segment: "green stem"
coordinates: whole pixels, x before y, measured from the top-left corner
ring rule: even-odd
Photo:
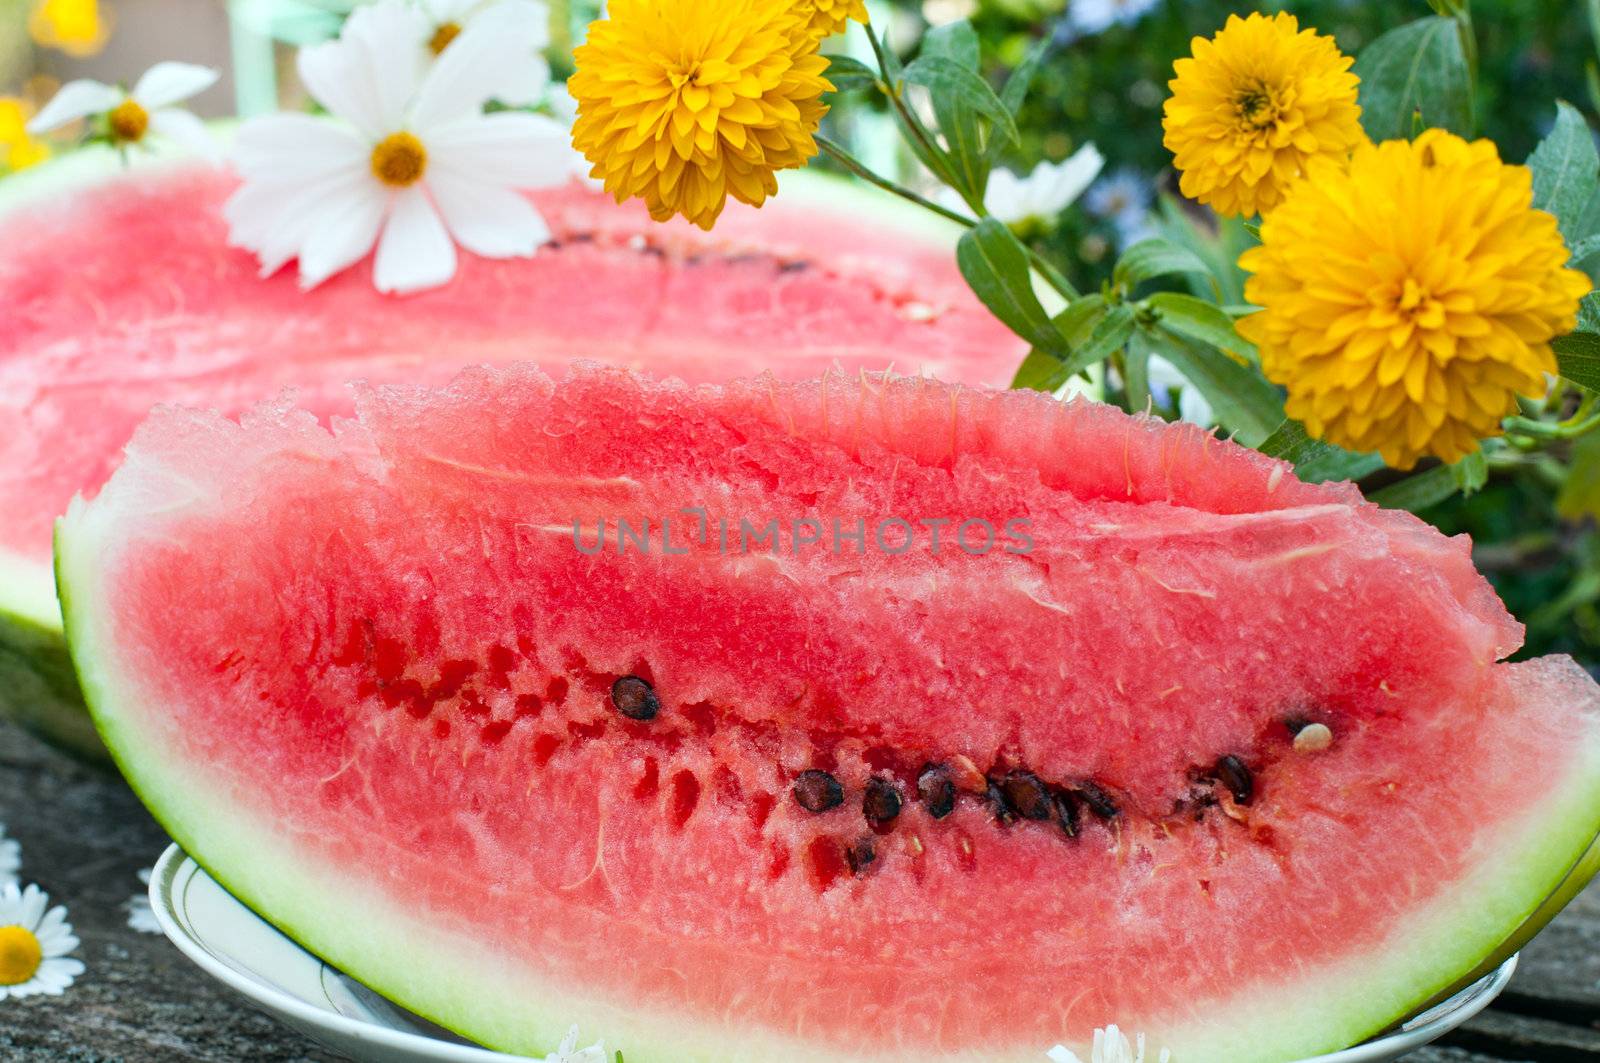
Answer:
[[[977,222],[971,218],[949,209],[875,173],[857,160],[844,149],[825,136],[818,135],[814,138],[821,150],[855,175],[881,188],[967,228],[975,227]]]

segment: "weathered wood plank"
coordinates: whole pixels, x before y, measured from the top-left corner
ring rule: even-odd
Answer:
[[[1504,1059],[1527,1060],[1539,1063],[1593,1063],[1600,1058],[1600,1029],[1516,1014],[1492,1008],[1478,1015],[1472,1022],[1447,1036],[1445,1044]]]

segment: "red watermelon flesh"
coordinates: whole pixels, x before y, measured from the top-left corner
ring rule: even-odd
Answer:
[[[0,286],[7,294],[7,312],[0,320],[0,402],[20,428],[0,435],[0,549],[39,559],[48,557],[50,523],[75,492],[102,484],[133,428],[156,402],[238,410],[294,385],[308,409],[346,410],[348,379],[445,382],[465,364],[529,360],[557,369],[578,356],[698,381],[724,380],[769,368],[788,378],[814,376],[832,367],[881,369],[888,365],[970,383],[1006,384],[1025,350],[966,290],[941,232],[908,233],[893,210],[875,224],[869,215],[883,200],[797,194],[762,210],[732,209],[712,236],[685,224],[655,225],[644,212],[576,184],[535,196],[558,241],[530,260],[491,261],[464,254],[458,277],[448,286],[400,300],[375,292],[365,263],[304,294],[290,269],[262,282],[253,256],[227,246],[221,206],[236,184],[225,172],[188,166],[107,182],[40,210],[17,211],[0,224]]]
[[[692,389],[592,367],[556,384],[534,369],[469,371],[447,389],[369,388],[333,434],[285,402],[243,420],[168,409],[156,413],[99,499],[75,505],[58,530],[58,571],[75,663],[102,734],[132,783],[175,838],[228,887],[314,951],[407,1006],[496,1048],[547,1052],[572,1021],[640,1063],[727,1060],[1033,1060],[1110,1022],[1146,1032],[1184,1063],[1282,1061],[1353,1043],[1433,996],[1492,954],[1563,883],[1600,828],[1600,690],[1569,660],[1498,664],[1521,634],[1471,564],[1466,542],[1363,502],[1353,487],[1303,485],[1285,466],[1202,433],[1084,403],[861,375]],[[812,517],[827,530],[820,545],[721,549],[720,526]],[[957,521],[1019,530],[980,555],[949,545]],[[918,530],[911,550],[877,549],[876,524],[897,516]],[[616,548],[616,519],[653,524],[653,549]],[[868,521],[867,551],[827,536]],[[925,520],[950,519],[937,554]]]

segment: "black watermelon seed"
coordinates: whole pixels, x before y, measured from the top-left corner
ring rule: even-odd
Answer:
[[[955,785],[947,768],[942,765],[930,764],[925,766],[919,776],[917,784],[918,795],[930,815],[936,820],[944,818],[952,813],[955,807],[956,795]]]
[[[1003,792],[995,782],[990,780],[987,785],[985,799],[995,820],[1005,826],[1014,823],[1016,819],[1016,814],[1007,801]]]
[[[892,822],[902,811],[902,799],[898,790],[889,779],[874,776],[868,783],[863,800],[863,811],[868,822],[874,826],[879,826]]]
[[[1224,755],[1217,763],[1215,768],[1216,776],[1230,792],[1235,802],[1240,805],[1249,805],[1254,793],[1254,784],[1251,772],[1241,759],[1233,755]]]
[[[1081,817],[1081,807],[1077,797],[1071,790],[1061,790],[1054,794],[1054,805],[1057,821],[1068,837],[1075,838],[1079,833]]]
[[[812,813],[821,813],[837,807],[843,803],[844,797],[842,786],[830,773],[816,769],[803,771],[796,779],[793,788],[794,799],[801,807]]]
[[[1012,771],[998,781],[1001,792],[1008,806],[1023,819],[1041,821],[1050,818],[1053,811],[1052,802],[1045,784],[1033,773],[1025,771]]]
[[[1102,820],[1112,819],[1120,813],[1120,808],[1116,801],[1100,786],[1092,782],[1082,782],[1077,787],[1077,794],[1088,807],[1092,813]]]
[[[611,687],[611,701],[618,712],[625,717],[638,721],[646,721],[654,719],[660,711],[660,701],[650,684],[637,676],[628,675],[617,679]]]
[[[867,836],[858,839],[846,848],[845,856],[852,873],[858,876],[864,874],[877,859],[876,846],[873,838]]]

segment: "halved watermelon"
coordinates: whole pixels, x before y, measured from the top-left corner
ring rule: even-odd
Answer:
[[[492,262],[467,256],[453,285],[401,301],[376,294],[364,264],[308,294],[299,292],[291,270],[263,282],[251,255],[228,247],[220,207],[235,184],[230,175],[191,163],[162,161],[124,176],[112,152],[87,151],[0,183],[0,286],[8,302],[0,323],[0,411],[9,426],[0,436],[0,707],[71,748],[98,749],[66,662],[49,570],[50,525],[74,493],[103,484],[135,425],[155,403],[172,402],[237,412],[292,385],[309,408],[325,413],[347,409],[346,380],[445,382],[463,365],[524,359],[557,368],[576,355],[697,380],[719,380],[768,368],[789,377],[811,376],[831,367],[924,371],[967,382],[1006,384],[1026,348],[976,302],[955,270],[952,229],[889,197],[848,183],[798,174],[786,179],[784,196],[762,211],[733,208],[710,236],[686,224],[652,224],[644,210],[576,185],[536,196],[559,241],[530,260]]]
[[[629,1062],[1034,1061],[1110,1022],[1146,1032],[1184,1063],[1274,1063],[1346,1045],[1389,1024],[1515,940],[1594,868],[1579,861],[1600,829],[1600,689],[1568,659],[1498,665],[1522,633],[1472,566],[1467,543],[1209,435],[1083,402],[856,375],[695,388],[592,367],[556,384],[535,369],[471,370],[446,389],[368,388],[332,433],[285,401],[243,418],[161,409],[97,500],[76,502],[57,530],[57,566],[74,661],[104,740],[157,818],[214,876],[307,947],[406,1006],[499,1049],[547,1052],[571,1022],[621,1048]]]

